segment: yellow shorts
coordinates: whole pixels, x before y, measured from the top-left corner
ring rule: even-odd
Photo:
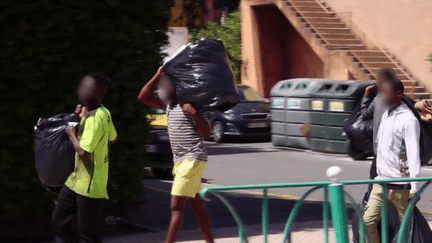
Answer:
[[[206,164],[205,162],[199,161],[192,159],[188,159],[181,162],[175,163],[173,170],[173,174],[175,175],[171,192],[171,195],[190,197],[195,197],[195,195],[199,193],[201,189],[201,180]]]

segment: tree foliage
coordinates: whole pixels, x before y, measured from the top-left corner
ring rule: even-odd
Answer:
[[[427,60],[431,62],[431,72],[432,70],[432,53],[430,53],[427,58]]]
[[[48,117],[65,112],[72,112],[78,102],[76,90],[80,78],[85,74],[91,72],[104,72],[113,80],[114,85],[103,100],[103,104],[111,111],[114,123],[118,131],[118,141],[110,153],[110,170],[109,193],[112,201],[124,203],[134,199],[139,195],[141,173],[145,160],[144,154],[147,128],[143,108],[136,101],[137,95],[145,80],[149,79],[161,62],[160,47],[168,41],[165,33],[169,16],[170,0],[149,1],[133,0],[105,0],[87,1],[65,0],[1,0],[0,5],[0,25],[2,29],[0,36],[1,51],[0,56],[1,127],[0,134],[1,143],[0,184],[0,238],[16,233],[21,235],[32,234],[38,230],[36,225],[49,228],[49,217],[53,207],[52,196],[41,187],[35,170],[34,161],[33,128],[39,117]]]
[[[182,0],[177,2],[182,2],[183,13],[176,19],[170,25],[182,26],[186,26],[190,29],[198,28],[205,23],[201,23],[202,15],[206,13],[203,10],[204,5],[206,0]],[[225,10],[229,12],[232,12],[238,8],[240,0],[213,0],[213,6],[217,12],[221,12],[221,11]]]
[[[202,38],[222,39],[229,56],[235,76],[237,82],[240,82],[241,60],[241,36],[240,11],[236,10],[228,15],[224,25],[212,22],[207,22],[206,26],[199,29],[195,29],[191,31],[190,37],[190,41],[196,41]]]
[[[228,12],[232,12],[236,10],[238,8],[240,1],[241,0],[214,0],[214,5],[216,9],[221,10],[227,10]]]

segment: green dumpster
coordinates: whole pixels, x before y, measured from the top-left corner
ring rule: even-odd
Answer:
[[[286,117],[285,97],[287,96],[290,91],[292,87],[294,82],[289,80],[283,80],[274,85],[270,92],[271,108],[271,137],[273,145],[278,146],[286,146],[286,133],[285,129]]]
[[[303,126],[310,121],[312,115],[320,115],[310,111],[312,110],[310,93],[317,88],[319,82],[313,79],[291,79],[278,82],[271,90],[272,111],[272,141],[275,146],[285,146],[301,148],[310,148],[309,143],[304,135],[301,131]]]
[[[324,115],[322,111],[317,110],[313,107],[311,94],[315,92],[315,90],[320,88],[321,84],[320,80],[314,79],[296,79],[296,83],[292,88],[286,99],[286,127],[285,129],[287,138],[286,142],[286,146],[300,148],[304,148],[308,149],[311,148],[308,139],[305,135],[303,127],[307,125],[313,118],[318,120]]]
[[[328,88],[324,89],[317,89],[315,93],[311,94],[314,97],[312,102],[323,102],[324,117],[318,118],[312,117],[311,122],[311,137],[310,141],[312,150],[317,151],[341,153],[347,153],[347,149],[348,143],[347,139],[343,134],[343,128],[344,124],[362,97],[365,89],[371,83],[359,81],[333,81],[329,80],[322,84]]]

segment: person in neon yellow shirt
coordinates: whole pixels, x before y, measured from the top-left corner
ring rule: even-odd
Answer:
[[[115,141],[117,134],[111,118],[109,110],[101,105],[102,98],[111,85],[111,81],[103,74],[92,74],[84,76],[80,84],[78,90],[79,99],[83,106],[80,112],[81,121],[78,131],[71,127],[66,128],[66,132],[76,152],[75,157],[75,167],[73,171],[66,181],[64,186],[61,191],[56,205],[54,211],[52,221],[55,237],[55,242],[79,242],[80,239],[86,242],[101,242],[101,237],[98,231],[97,220],[98,211],[102,200],[108,199],[107,189],[108,173],[108,149],[109,143]],[[78,224],[78,235],[75,235],[72,230],[72,217],[77,214]]]

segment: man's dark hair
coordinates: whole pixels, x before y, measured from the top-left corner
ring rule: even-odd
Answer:
[[[404,86],[400,79],[397,76],[396,72],[391,68],[383,68],[379,70],[378,74],[378,78],[390,84],[396,91],[400,91],[404,92]]]
[[[85,76],[87,76],[92,77],[95,81],[97,86],[109,88],[113,84],[112,82],[105,74],[101,73],[91,73]]]

